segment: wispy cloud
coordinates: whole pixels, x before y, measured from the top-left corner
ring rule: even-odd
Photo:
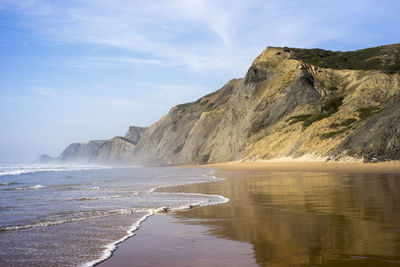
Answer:
[[[51,95],[55,95],[56,94],[56,90],[52,88],[46,87],[32,87],[31,89],[34,94],[47,96]]]
[[[97,45],[141,53],[141,59],[134,58],[121,60],[135,64],[169,64],[186,66],[194,70],[203,71],[229,68],[230,70],[243,69],[242,65],[246,64],[267,45],[280,45],[314,47],[332,40],[341,40],[348,43],[357,42],[355,35],[363,41],[374,36],[364,30],[360,36],[360,25],[379,15],[372,8],[376,6],[372,0],[362,0],[354,2],[342,1],[279,1],[275,0],[265,1],[258,0],[242,1],[194,0],[129,1],[123,0],[106,1],[108,0],[78,0],[65,2],[45,0],[28,0],[20,1],[0,0],[0,6],[4,8],[12,6],[33,21],[32,30],[48,40],[55,42]]]

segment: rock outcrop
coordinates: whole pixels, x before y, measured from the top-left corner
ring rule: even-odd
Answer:
[[[255,60],[244,78],[230,81],[221,89],[194,102],[176,106],[165,116],[149,128],[136,146],[134,160],[154,164],[210,163],[234,160],[250,160],[308,156],[339,160],[349,156],[366,160],[393,160],[400,159],[399,125],[400,111],[400,74],[400,44],[350,52],[334,52],[317,49],[313,50],[269,47]],[[360,69],[342,69],[342,66],[356,68]],[[320,66],[307,63],[311,61]]]
[[[34,162],[35,163],[54,163],[58,162],[58,158],[55,158],[50,156],[46,154],[43,154],[39,156]]]
[[[90,162],[109,163],[128,163],[132,159],[135,146],[134,142],[123,137],[115,137],[106,141],[96,152],[93,158],[89,160]]]
[[[129,140],[135,144],[139,141],[145,132],[148,128],[149,127],[142,127],[130,126],[127,132],[124,137],[124,138]]]
[[[90,161],[94,158],[101,146],[107,142],[106,140],[93,140],[95,141],[91,141],[84,143],[75,143],[71,144],[61,153],[59,157],[60,161],[71,162],[86,162]]]
[[[108,140],[96,140],[83,143],[76,143],[70,144],[67,148],[63,150],[59,157],[53,158],[47,155],[41,155],[35,162],[41,163],[58,162],[90,163],[122,164],[131,163],[134,156],[133,152],[137,143],[147,128],[141,127],[130,126],[125,136],[126,137],[115,137]]]

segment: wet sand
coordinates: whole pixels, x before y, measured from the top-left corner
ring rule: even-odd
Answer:
[[[228,178],[224,181],[188,185],[164,189],[164,191],[218,194],[230,198],[229,203],[152,216],[143,224],[134,237],[119,245],[113,256],[99,266],[352,266],[400,266],[400,168],[398,164],[302,163],[226,163],[212,166],[218,169],[216,177]]]

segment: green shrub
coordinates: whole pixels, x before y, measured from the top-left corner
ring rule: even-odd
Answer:
[[[176,106],[176,108],[179,110],[177,111],[182,111],[182,112],[186,111],[186,109],[193,103],[184,103],[186,104],[181,104]]]
[[[308,118],[308,119],[303,122],[303,127],[306,128],[313,124],[314,122],[319,121],[330,116],[332,114],[316,114],[312,116]]]
[[[351,128],[352,127],[348,127],[343,129],[342,130],[329,132],[321,135],[321,139],[324,139],[331,138],[344,132]]]
[[[353,51],[344,52],[319,49],[309,49],[289,48],[285,48],[286,50],[294,52],[294,57],[305,62],[316,66],[325,68],[342,69],[376,70],[380,70],[386,72],[391,72],[395,73],[400,71],[399,56],[396,48],[392,48],[390,45],[385,47],[376,47]],[[394,55],[396,60],[386,60]]]
[[[339,109],[339,108],[343,103],[343,101],[344,97],[340,96],[342,97],[337,97],[329,99],[327,102],[326,101],[323,107],[322,105],[322,111],[326,111],[327,113],[332,114],[336,113]]]
[[[215,95],[222,89],[218,90],[209,94],[206,95],[202,98],[207,98]]]
[[[314,115],[312,114],[303,114],[305,115],[300,115],[291,117],[285,121],[290,122],[290,124],[292,124],[303,121],[307,120],[310,117]]]
[[[208,103],[208,99],[206,99],[206,100],[200,103],[200,105],[204,105]]]
[[[327,90],[332,91],[336,91],[339,89],[335,86],[331,86],[327,88],[329,89]]]
[[[369,106],[371,107],[365,107],[357,109],[358,115],[360,119],[360,120],[364,120],[380,112],[381,110],[381,108],[379,107],[375,107]]]
[[[347,119],[341,122],[340,125],[341,126],[348,126],[357,121],[358,120],[354,118],[350,118],[348,119]]]
[[[210,111],[216,108],[214,103],[210,103],[207,107],[207,111]]]
[[[333,123],[329,125],[329,128],[336,128],[340,126],[338,123]]]

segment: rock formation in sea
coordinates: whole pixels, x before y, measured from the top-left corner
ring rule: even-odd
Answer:
[[[396,44],[346,52],[336,52],[319,49],[308,49],[268,47],[254,61],[244,78],[231,80],[219,90],[190,103],[178,105],[172,108],[169,113],[148,128],[130,127],[125,137],[118,137],[105,141],[92,141],[86,144],[72,144],[61,154],[60,159],[84,158],[90,161],[119,161],[127,163],[135,163],[168,165],[194,163],[202,164],[235,160],[255,160],[288,157],[312,157],[330,160],[342,160],[349,157],[369,161],[400,160],[400,44]]]

